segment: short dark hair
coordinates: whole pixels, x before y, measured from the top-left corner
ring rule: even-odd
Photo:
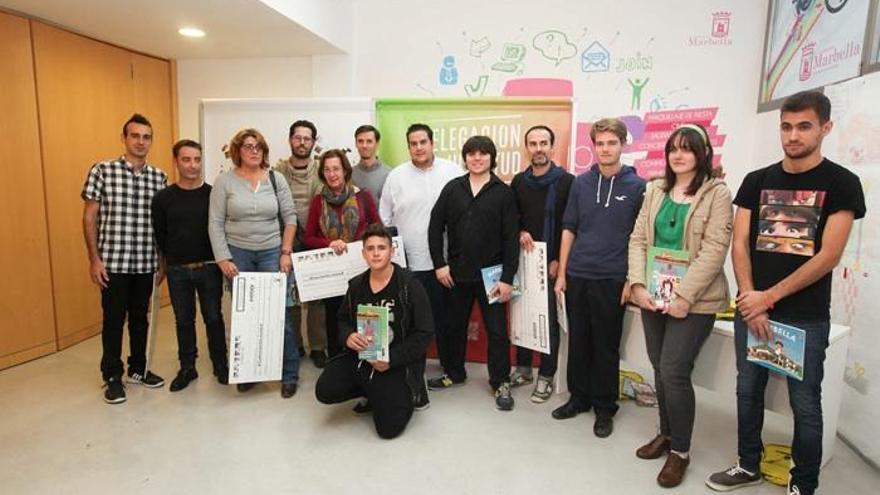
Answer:
[[[828,97],[821,92],[816,90],[809,90],[796,93],[786,98],[783,103],[781,109],[780,114],[788,112],[800,112],[805,110],[812,109],[817,115],[821,124],[828,122],[831,117],[831,103]]]
[[[548,126],[541,124],[535,125],[529,128],[523,137],[527,140],[530,133],[535,130],[543,130],[547,131],[550,137],[550,142],[551,146],[555,144],[555,133]]]
[[[376,141],[379,142],[381,138],[381,135],[378,129],[371,125],[366,124],[360,126],[355,130],[354,134],[355,138],[361,134],[369,132],[373,132]]]
[[[496,166],[496,160],[497,152],[495,144],[489,137],[479,135],[468,138],[462,147],[462,158],[466,163],[466,155],[478,151],[489,154],[491,158],[490,170],[494,170]]]
[[[331,149],[326,151],[319,157],[318,176],[319,179],[323,184],[327,185],[326,179],[324,176],[324,169],[326,160],[330,158],[335,157],[339,159],[343,168],[345,184],[347,186],[351,181],[353,170],[345,152],[340,149]]]
[[[315,125],[311,122],[307,120],[297,120],[290,126],[289,131],[289,138],[293,136],[296,128],[300,127],[304,127],[310,129],[312,134],[312,139],[317,139],[317,130]]]
[[[182,139],[175,143],[172,148],[173,156],[174,158],[178,158],[180,149],[184,147],[188,147],[197,149],[201,152],[203,147],[197,142],[193,140],[189,139]]]
[[[365,230],[362,239],[363,243],[366,244],[367,239],[371,237],[382,237],[388,240],[389,245],[393,244],[392,240],[392,236],[388,228],[381,223],[377,222],[369,225]]]
[[[695,169],[696,173],[685,191],[687,195],[694,195],[704,182],[712,178],[713,170],[713,159],[714,153],[705,128],[698,124],[687,124],[677,128],[669,137],[665,146],[665,159],[666,163],[664,176],[665,180],[664,191],[669,193],[676,184],[676,176],[671,167],[669,159],[669,155],[675,147],[691,151],[694,155],[696,160]]]
[[[429,141],[433,144],[433,131],[428,125],[421,123],[416,123],[409,126],[406,132],[407,144],[409,141],[409,137],[412,133],[420,131],[424,131],[428,136]]]
[[[152,126],[149,120],[143,115],[139,113],[134,113],[124,124],[122,130],[123,136],[127,136],[127,126],[132,123],[144,125],[148,127],[152,130]]]

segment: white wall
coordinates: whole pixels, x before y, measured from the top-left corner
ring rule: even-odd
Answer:
[[[476,85],[481,75],[488,76],[484,96],[499,96],[508,79],[542,77],[571,80],[577,102],[577,121],[591,121],[603,116],[642,115],[649,109],[712,106],[720,107],[716,123],[728,140],[720,151],[733,187],[753,165],[751,152],[767,0],[745,2],[684,0],[657,2],[626,0],[614,2],[574,2],[563,0],[501,2],[376,0],[354,2],[356,24],[353,96],[467,96],[466,84]],[[596,40],[609,49],[613,63],[610,72],[582,72],[580,55]],[[521,70],[510,74],[492,68],[500,60],[504,43],[522,44],[526,51]],[[730,30],[725,44],[691,46],[690,41],[711,40],[713,12],[730,11]],[[456,84],[440,85],[439,74],[444,56],[454,55],[459,79]],[[640,110],[631,108],[632,91],[628,79],[650,78],[643,91]],[[643,69],[616,71],[620,58],[630,59],[641,56]],[[533,45],[540,32],[544,50],[543,54]],[[484,52],[471,51],[472,45],[489,44]],[[545,55],[574,55],[555,62]]]
[[[293,57],[291,58],[177,60],[178,103],[180,138],[199,139],[199,101],[204,98],[252,98],[275,97],[312,97],[312,57]]]

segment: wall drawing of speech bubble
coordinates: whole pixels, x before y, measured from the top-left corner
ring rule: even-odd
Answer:
[[[533,39],[533,47],[540,52],[543,57],[554,62],[557,67],[563,60],[575,57],[577,50],[577,46],[569,41],[566,34],[557,30],[547,30],[536,35]]]

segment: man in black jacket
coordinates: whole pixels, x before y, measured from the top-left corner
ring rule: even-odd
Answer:
[[[507,328],[506,302],[511,298],[513,278],[518,269],[519,255],[518,233],[519,223],[515,198],[511,189],[492,172],[495,168],[497,151],[491,139],[485,136],[473,136],[466,141],[462,149],[462,156],[467,166],[468,174],[452,180],[445,186],[433,208],[429,228],[429,246],[438,281],[451,290],[451,314],[449,332],[444,346],[437,346],[447,351],[439,357],[445,373],[428,381],[428,387],[435,390],[448,388],[466,381],[465,363],[468,323],[474,298],[479,302],[488,336],[488,363],[490,384],[495,392],[496,407],[500,410],[512,410],[514,403],[510,390],[510,347]],[[502,269],[500,279],[491,291],[498,294],[500,301],[495,304],[489,304],[481,269],[501,264]],[[444,233],[448,238],[448,258],[444,248]]]
[[[529,252],[534,248],[534,242],[545,242],[548,262],[547,272],[551,287],[555,286],[558,270],[559,250],[562,232],[562,220],[574,176],[555,164],[552,160],[555,135],[549,127],[536,124],[525,133],[526,151],[531,163],[526,170],[515,175],[511,183],[515,195],[520,218],[519,240],[521,248]],[[536,386],[530,398],[533,403],[545,403],[553,394],[553,377],[557,370],[560,333],[557,317],[556,298],[553,290],[548,290],[548,317],[550,344],[550,354],[540,354],[540,364]],[[516,369],[511,377],[511,386],[516,387],[533,381],[532,371],[533,351],[523,347],[517,347],[516,358]]]
[[[402,433],[411,417],[416,404],[427,404],[424,388],[424,370],[425,352],[434,331],[430,305],[424,289],[407,270],[391,262],[393,252],[391,235],[383,225],[376,223],[366,229],[363,240],[363,255],[369,266],[368,270],[350,280],[348,289],[338,313],[340,339],[347,351],[331,359],[327,364],[317,382],[315,391],[318,401],[325,404],[334,404],[365,396],[373,412],[374,423],[380,438],[391,439]],[[357,305],[383,306],[389,309],[389,362],[360,360],[358,354],[369,346],[369,340],[357,331]]]

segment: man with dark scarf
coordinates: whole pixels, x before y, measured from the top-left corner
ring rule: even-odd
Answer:
[[[522,248],[529,252],[534,248],[534,242],[545,242],[547,250],[548,272],[551,288],[555,285],[558,268],[559,247],[562,229],[562,217],[568,200],[569,190],[575,177],[553,162],[552,157],[554,151],[555,133],[546,125],[535,125],[525,133],[526,151],[531,164],[526,170],[515,175],[511,184],[520,214],[520,226],[519,241]],[[548,291],[550,354],[540,354],[540,363],[536,385],[530,399],[537,404],[548,400],[553,392],[553,378],[557,369],[559,341],[559,325],[557,320],[556,299],[553,289]],[[533,351],[527,348],[517,347],[515,372],[511,375],[511,387],[529,384],[534,380],[532,373]]]

